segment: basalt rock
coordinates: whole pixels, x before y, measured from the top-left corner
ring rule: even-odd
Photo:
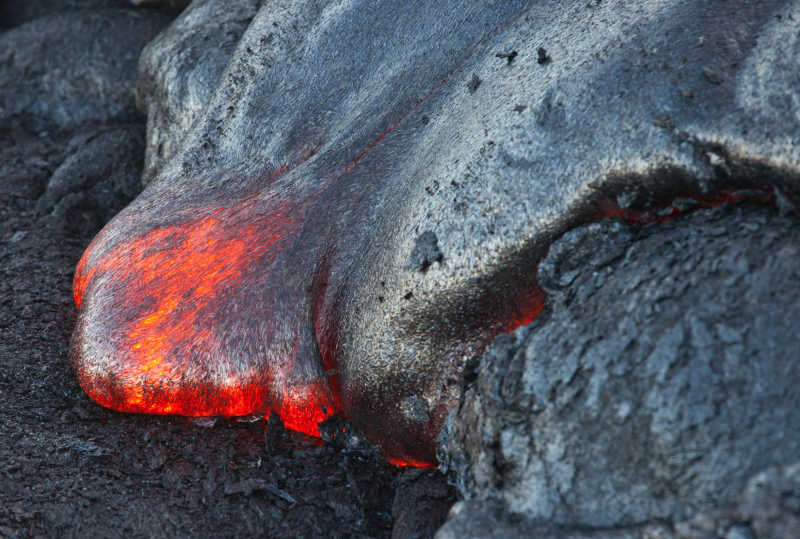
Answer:
[[[21,117],[35,130],[71,129],[82,124],[128,123],[140,120],[135,105],[135,76],[138,57],[142,49],[170,20],[165,14],[149,10],[100,8],[59,10],[3,32],[0,36],[0,124],[6,125]]]
[[[197,2],[182,13],[171,25],[169,30],[150,42],[143,52],[138,69],[137,99],[140,110],[148,118],[148,146],[142,182],[148,184],[164,164],[181,148],[184,138],[202,115],[243,33],[254,17],[261,3],[257,0],[213,1]]]
[[[437,437],[448,413],[460,400],[463,367],[499,334],[530,322],[542,306],[536,268],[552,241],[573,227],[606,215],[641,216],[676,197],[716,200],[742,188],[796,198],[800,157],[798,2],[639,2],[634,6],[611,2],[441,2],[422,5],[275,1],[258,8],[251,20],[227,18],[231,12],[247,14],[254,4],[194,6],[150,47],[141,60],[140,106],[148,112],[148,188],[110,223],[89,247],[77,271],[75,291],[80,313],[71,355],[82,386],[100,403],[120,410],[197,415],[227,415],[277,409],[288,426],[315,433],[317,422],[339,411],[396,460],[433,462]],[[436,238],[436,260],[422,259],[427,271],[409,263],[424,234]],[[229,27],[236,47],[221,47],[225,35],[213,27]],[[208,40],[194,38],[188,28],[201,26]],[[183,118],[173,129],[170,114]]]
[[[498,500],[475,499],[455,503],[451,509],[447,523],[437,531],[437,539],[472,537],[535,537],[543,539],[727,539],[794,538],[800,522],[797,491],[800,486],[797,463],[765,469],[752,477],[734,499],[711,510],[698,512],[685,520],[672,523],[660,521],[618,527],[594,529],[583,525],[559,525],[508,512]]]
[[[0,28],[11,28],[32,21],[36,19],[63,11],[81,9],[123,8],[131,5],[128,0],[5,0],[0,7]]]
[[[67,224],[84,226],[91,230],[97,230],[133,199],[142,190],[140,182],[144,144],[143,124],[127,124],[82,130],[70,137],[66,149],[68,155],[53,171],[42,194],[37,200],[36,209],[40,215],[66,219]]]
[[[481,358],[476,377],[444,432],[444,461],[454,471],[468,507],[487,506],[487,510],[459,512],[443,537],[460,536],[461,525],[516,530],[510,535],[523,535],[538,523],[585,530],[587,537],[647,537],[643,530],[668,525],[669,537],[724,537],[731,526],[763,528],[748,537],[791,537],[790,528],[800,517],[796,503],[797,466],[776,473],[764,471],[793,464],[800,451],[800,365],[794,360],[799,342],[796,325],[800,312],[800,273],[796,263],[800,248],[798,220],[773,208],[721,207],[644,228],[603,222],[574,229],[553,244],[539,271],[540,283],[547,283],[547,307],[534,323],[497,339]],[[552,531],[537,536],[565,536]],[[751,479],[765,472],[770,479]]]
[[[449,510],[455,501],[455,490],[444,481],[441,472],[421,469],[408,469],[398,476],[396,483],[396,489],[392,509],[394,519],[392,533],[393,539],[402,539],[410,537],[432,537],[445,521]]]

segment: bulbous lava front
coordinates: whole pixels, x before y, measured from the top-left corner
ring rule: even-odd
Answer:
[[[287,348],[285,356],[277,357],[265,344],[278,328],[268,323],[274,314],[270,292],[270,268],[285,241],[298,227],[294,217],[252,200],[226,208],[198,209],[195,216],[152,228],[106,249],[107,239],[125,216],[111,223],[86,251],[75,273],[74,296],[82,315],[74,336],[72,360],[82,387],[98,403],[120,411],[195,416],[237,416],[270,411],[278,412],[288,427],[318,436],[317,424],[337,411],[335,400],[315,357],[301,357],[301,347]]]

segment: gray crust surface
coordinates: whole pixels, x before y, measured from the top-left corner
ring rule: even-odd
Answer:
[[[766,469],[793,463],[800,451],[800,402],[797,321],[800,317],[800,233],[796,216],[783,216],[775,209],[722,207],[637,230],[616,222],[602,222],[574,229],[558,240],[540,266],[539,277],[548,292],[547,307],[535,322],[497,340],[487,349],[458,409],[454,411],[444,437],[445,461],[456,473],[464,497],[496,504],[520,519],[599,529],[687,521],[702,511],[724,513],[730,505],[742,504],[747,481]],[[798,523],[798,509],[789,503],[777,513]],[[788,537],[787,528],[777,534],[759,532],[758,537]]]

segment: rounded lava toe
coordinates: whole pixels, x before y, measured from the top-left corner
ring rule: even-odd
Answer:
[[[317,424],[335,411],[334,400],[326,384],[319,380],[313,365],[306,365],[297,359],[279,361],[255,335],[264,334],[261,302],[251,297],[248,304],[256,314],[233,316],[230,310],[248,295],[248,281],[213,256],[204,265],[196,261],[197,250],[189,249],[194,255],[185,261],[183,251],[162,249],[153,253],[136,248],[138,239],[113,249],[90,265],[82,262],[76,273],[75,292],[80,313],[72,344],[71,359],[81,385],[90,397],[103,406],[126,412],[196,416],[238,416],[274,411],[280,415],[287,427],[318,436]],[[158,254],[160,271],[144,271],[145,263]],[[189,273],[189,268],[200,271],[201,279]]]

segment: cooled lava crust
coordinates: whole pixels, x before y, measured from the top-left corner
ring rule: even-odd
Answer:
[[[612,3],[506,2],[472,6],[456,0],[379,8],[354,0],[329,9],[314,2],[297,2],[289,13],[266,6],[257,10],[217,81],[200,54],[198,75],[176,53],[188,34],[184,27],[200,9],[225,11],[225,2],[192,6],[145,51],[140,66],[139,94],[149,115],[148,166],[153,178],[141,195],[106,226],[87,249],[75,272],[74,295],[80,311],[70,355],[82,387],[100,404],[120,411],[195,416],[232,416],[277,412],[288,427],[317,436],[319,422],[336,413],[347,417],[396,463],[435,464],[436,440],[449,411],[459,399],[463,367],[498,334],[532,321],[544,301],[535,279],[537,265],[554,239],[577,224],[609,216],[648,224],[696,208],[739,199],[773,203],[785,193],[796,198],[799,165],[800,115],[795,102],[780,99],[786,88],[796,88],[795,68],[762,71],[763,62],[791,62],[798,38],[789,21],[800,3],[645,2],[639,11]],[[197,115],[183,133],[176,127],[170,144],[163,144],[162,96],[174,115]],[[597,35],[591,42],[572,39],[576,33]]]

